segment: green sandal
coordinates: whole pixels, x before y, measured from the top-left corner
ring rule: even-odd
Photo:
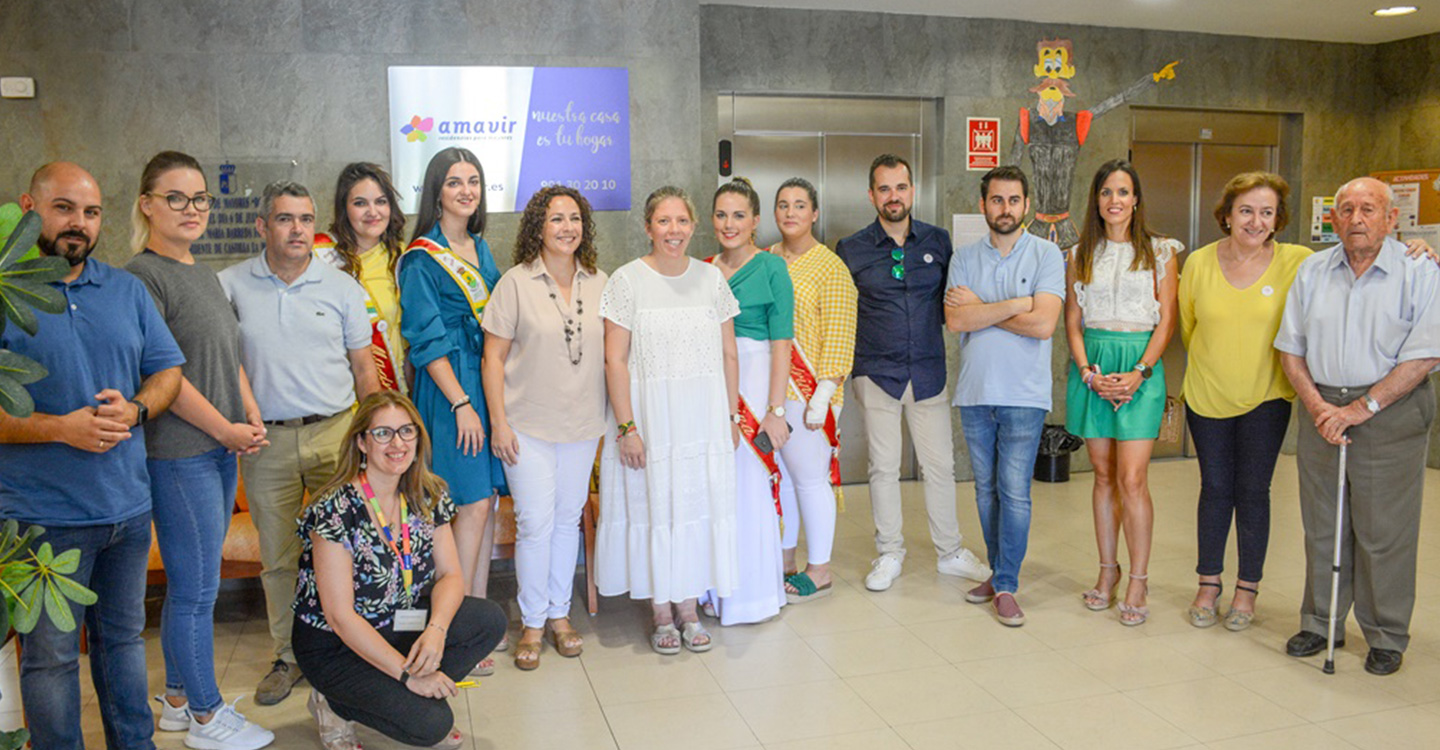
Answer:
[[[822,587],[817,587],[813,580],[804,572],[799,572],[785,577],[784,583],[795,589],[795,592],[786,592],[787,603],[792,604],[801,603],[828,596],[832,591],[832,583],[828,583]]]

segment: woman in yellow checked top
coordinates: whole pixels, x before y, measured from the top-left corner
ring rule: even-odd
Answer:
[[[354,277],[365,288],[367,312],[372,326],[371,349],[382,389],[409,391],[404,368],[405,344],[400,332],[400,305],[395,273],[397,262],[404,248],[404,216],[398,205],[398,195],[388,174],[376,163],[356,162],[346,166],[339,175],[336,185],[334,211],[328,234],[316,233],[314,249],[316,256]]]

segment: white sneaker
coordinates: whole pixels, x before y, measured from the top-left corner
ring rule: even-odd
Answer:
[[[172,732],[186,731],[190,728],[191,717],[188,706],[188,702],[177,707],[170,704],[163,695],[158,695],[153,698],[163,706],[158,719],[158,730]]]
[[[980,561],[970,550],[963,547],[957,553],[940,559],[937,563],[937,570],[943,574],[962,577],[981,582],[988,580],[992,575],[991,567]]]
[[[239,699],[224,706],[213,713],[209,722],[202,724],[192,718],[184,743],[187,747],[197,750],[258,750],[272,743],[274,739],[274,733],[249,721],[234,708]]]
[[[895,578],[901,574],[903,557],[895,553],[884,553],[872,562],[872,569],[865,579],[866,588],[872,591],[885,591],[891,587]]]

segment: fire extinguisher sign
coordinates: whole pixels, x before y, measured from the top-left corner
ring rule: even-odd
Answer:
[[[967,121],[967,169],[971,171],[985,171],[999,166],[1000,130],[1000,118],[989,118],[969,117]]]

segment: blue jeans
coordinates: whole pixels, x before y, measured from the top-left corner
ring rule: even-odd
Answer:
[[[1032,407],[983,406],[960,406],[962,425],[974,476],[977,507],[987,548],[989,564],[994,572],[992,584],[995,591],[1015,593],[1018,588],[1018,575],[1027,549],[1031,512],[1030,488],[1046,411]]]
[[[49,527],[34,543],[35,548],[47,541],[57,554],[70,549],[80,549],[79,567],[71,579],[95,591],[98,602],[87,608],[71,603],[71,612],[88,630],[91,675],[103,723],[107,748],[153,748],[154,717],[148,704],[145,646],[142,638],[151,516],[148,511],[117,524],[77,527]],[[30,634],[21,635],[21,693],[33,747],[60,750],[80,750],[84,747],[80,720],[79,631],[59,632],[45,615]]]
[[[209,714],[223,705],[214,670],[213,612],[219,589],[222,546],[233,513],[237,478],[237,458],[223,447],[193,457],[169,460],[147,460],[152,488],[155,531],[167,577],[167,586],[161,621],[161,642],[165,665],[167,695],[185,695],[193,713]]]

